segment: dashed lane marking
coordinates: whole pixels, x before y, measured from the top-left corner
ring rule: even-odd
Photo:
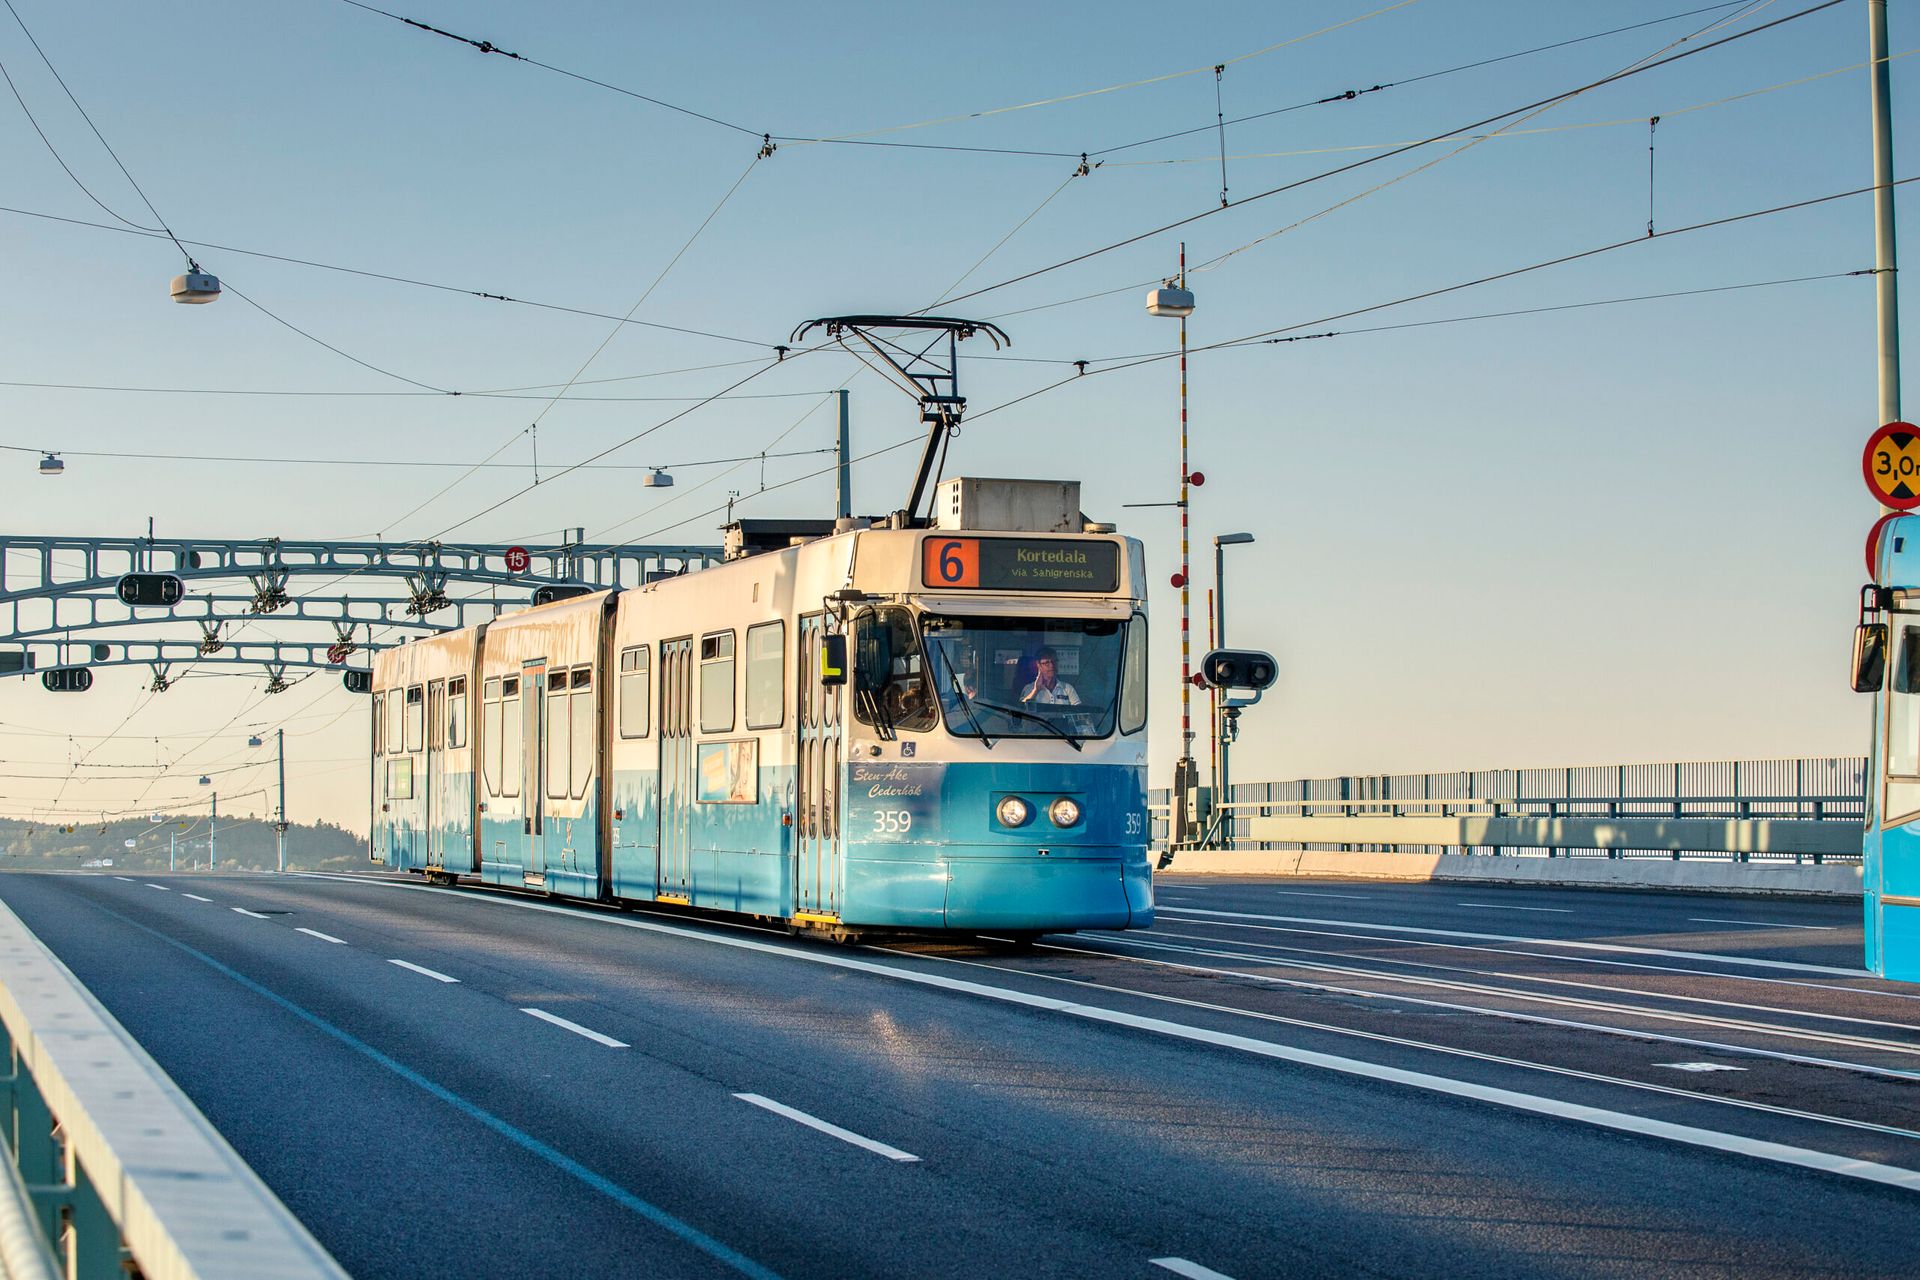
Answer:
[[[1513,904],[1492,904],[1465,902],[1459,902],[1454,905],[1469,908],[1526,911],[1532,912],[1570,914],[1572,909],[1521,906]]]
[[[459,979],[402,959],[389,959],[389,963],[444,983],[450,984],[459,983]]]
[[[1151,1264],[1191,1280],[1233,1280],[1223,1273],[1205,1267],[1186,1259],[1177,1257],[1166,1257],[1149,1259]]]
[[[1831,931],[1835,926],[1815,926],[1782,922],[1751,920],[1741,920],[1722,918],[1695,918],[1688,918],[1690,922],[1721,923],[1761,928],[1785,928],[1815,931]]]
[[[168,886],[150,882],[147,882],[147,887],[162,891],[171,891]]]
[[[521,1011],[529,1015],[608,1047],[617,1048],[628,1048],[628,1044],[587,1027],[538,1008],[524,1007]]]
[[[183,897],[205,903],[211,903],[211,899],[182,891]]]
[[[346,945],[345,940],[310,928],[302,927],[297,927],[296,931],[326,942],[335,944]]]
[[[254,919],[267,920],[273,919],[272,916],[255,912],[241,907],[234,907],[230,909],[237,913]]]
[[[758,1094],[750,1093],[735,1093],[733,1097],[896,1162],[917,1162],[921,1159],[915,1155],[843,1128]]]

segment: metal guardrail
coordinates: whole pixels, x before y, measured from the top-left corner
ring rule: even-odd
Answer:
[[[1859,861],[1866,761],[1858,756],[1345,777],[1236,785],[1230,802],[1221,804],[1220,847],[1248,849],[1382,851],[1516,856],[1702,859],[1819,863]],[[1165,791],[1152,795],[1156,841],[1165,842]]]
[[[214,1276],[250,1280],[344,1280],[345,1274],[133,1039],[5,905],[0,903],[0,1046],[6,1053],[4,1136],[8,1162],[0,1177],[0,1257],[8,1276],[62,1276],[72,1280],[213,1280]]]

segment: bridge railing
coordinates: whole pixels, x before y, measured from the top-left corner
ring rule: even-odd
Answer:
[[[70,1280],[195,1280],[214,1277],[247,1277],[262,1280],[344,1280],[345,1274],[142,1049],[5,905],[0,903],[0,1050],[4,1050],[4,1168],[0,1168],[0,1270],[10,1277],[66,1277]]]
[[[1346,777],[1238,784],[1220,810],[1213,846],[1263,850],[1339,850],[1363,852],[1461,853],[1497,856],[1707,859],[1812,863],[1859,861],[1866,761],[1859,757],[1821,757]],[[1152,792],[1156,841],[1165,841],[1166,792]]]

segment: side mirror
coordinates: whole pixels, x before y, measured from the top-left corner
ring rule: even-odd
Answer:
[[[1852,687],[1855,692],[1876,693],[1884,689],[1887,663],[1888,627],[1884,622],[1858,624],[1855,629],[1852,653]]]
[[[824,635],[821,639],[819,678],[822,686],[840,686],[846,684],[847,652],[845,635]]]

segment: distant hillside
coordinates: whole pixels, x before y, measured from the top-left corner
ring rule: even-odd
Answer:
[[[164,821],[157,824],[147,818],[78,824],[71,833],[59,825],[0,818],[0,869],[75,868],[110,858],[114,867],[163,872],[169,865],[169,835],[176,837],[178,869],[207,868],[209,855],[206,817],[163,815]],[[286,834],[287,869],[314,870],[362,869],[368,864],[366,840],[354,832],[323,822],[317,825],[291,824]],[[220,869],[273,869],[276,865],[276,834],[270,822],[250,818],[222,819],[217,830],[217,862]]]

